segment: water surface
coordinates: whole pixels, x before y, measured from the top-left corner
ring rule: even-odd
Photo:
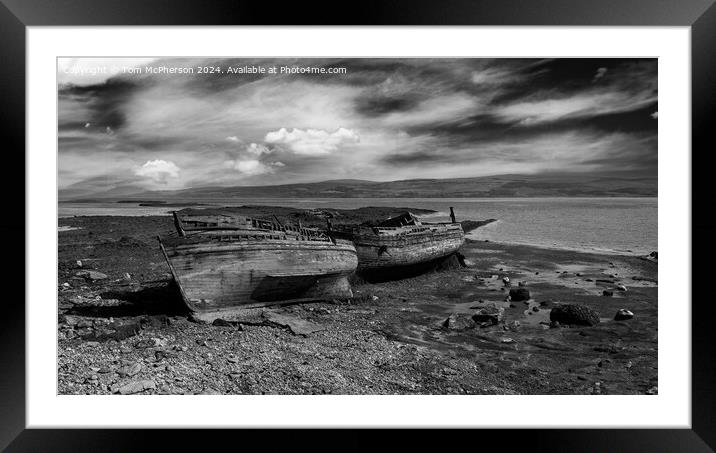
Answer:
[[[436,214],[425,216],[426,221],[447,221],[450,206],[454,207],[457,219],[482,220],[492,218],[499,220],[474,231],[467,236],[475,239],[597,252],[633,254],[644,254],[657,249],[657,198],[444,198],[369,198],[251,199],[235,198],[211,200],[210,204],[221,206],[239,206],[248,204],[292,207],[309,209],[314,208],[331,208],[350,209],[368,206],[413,207],[435,210]],[[175,206],[140,206],[128,203],[105,202],[101,203],[59,203],[58,217],[69,217],[77,215],[113,215],[128,216],[167,215],[170,211],[182,208]]]

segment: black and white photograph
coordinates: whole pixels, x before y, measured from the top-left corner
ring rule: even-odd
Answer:
[[[658,395],[658,58],[356,58],[100,57],[57,58],[57,377],[58,395],[474,395]]]

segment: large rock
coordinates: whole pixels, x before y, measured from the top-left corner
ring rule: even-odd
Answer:
[[[277,311],[265,310],[262,314],[263,318],[271,323],[286,327],[288,327],[294,335],[301,335],[306,336],[318,331],[326,330],[325,326],[310,322],[293,315],[281,313]]]
[[[509,295],[512,301],[522,301],[529,300],[531,296],[529,290],[524,287],[519,287],[510,289]]]
[[[453,313],[441,323],[443,327],[452,330],[465,330],[474,328],[476,326],[475,322],[470,314],[458,313]]]
[[[550,313],[550,320],[559,322],[561,324],[567,324],[592,326],[598,324],[600,321],[599,313],[596,311],[584,305],[570,304],[561,304],[555,306]]]
[[[504,316],[504,308],[491,304],[477,310],[477,312],[471,318],[477,323],[487,323],[495,325],[502,321]]]

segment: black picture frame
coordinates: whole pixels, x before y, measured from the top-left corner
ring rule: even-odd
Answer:
[[[25,33],[28,26],[195,25],[388,25],[666,26],[690,26],[692,35],[692,220],[692,262],[692,283],[708,282],[710,267],[698,264],[714,253],[713,234],[716,226],[703,207],[710,206],[710,182],[697,173],[709,171],[709,156],[716,147],[710,119],[716,111],[716,8],[713,0],[526,0],[368,1],[352,4],[319,1],[279,5],[269,2],[175,0],[0,0],[0,85],[2,104],[3,144],[9,165],[25,169]],[[711,323],[714,318],[714,302],[708,298],[693,298],[692,310],[692,429],[599,430],[587,429],[517,430],[513,433],[485,432],[470,436],[478,443],[494,436],[507,442],[510,448],[523,446],[532,450],[600,451],[712,451],[716,446],[716,416],[713,385],[716,380],[716,366],[711,358],[715,342]],[[230,433],[197,433],[190,430],[155,431],[145,430],[57,430],[25,429],[25,325],[24,288],[19,294],[4,301],[0,327],[0,447],[9,451],[121,451],[151,447],[142,437],[161,439],[163,448],[168,449],[175,445],[187,447],[193,442],[205,444],[205,438],[230,441],[230,445],[239,446],[237,435]],[[5,203],[14,220],[3,222],[1,237],[13,239],[5,241],[6,260],[12,263],[4,273],[4,280],[10,282],[25,281],[25,242],[33,240],[25,234],[25,199],[16,197]],[[299,444],[312,437],[304,431],[301,435],[271,436],[272,447],[277,449],[279,443]],[[25,187],[24,172],[16,171],[18,180],[3,178],[3,194],[17,194],[19,186]],[[371,448],[366,437],[335,430],[348,446]],[[402,438],[420,442],[433,433],[425,430],[403,434]],[[681,308],[692,301],[685,291],[684,300],[664,302]]]

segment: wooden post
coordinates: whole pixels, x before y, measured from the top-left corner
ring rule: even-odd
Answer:
[[[326,218],[327,226],[327,235],[330,241],[334,244],[336,244],[336,239],[333,237],[332,232],[332,226],[330,218]]]
[[[184,231],[182,223],[178,216],[177,211],[172,211],[175,227],[179,235],[179,236],[184,237],[185,235],[185,231]]]
[[[282,224],[276,215],[273,215],[274,218],[278,224],[279,228],[283,230],[283,226]]]
[[[456,223],[456,220],[454,212],[454,208],[452,207],[450,207],[450,215],[451,221],[452,223]]]

